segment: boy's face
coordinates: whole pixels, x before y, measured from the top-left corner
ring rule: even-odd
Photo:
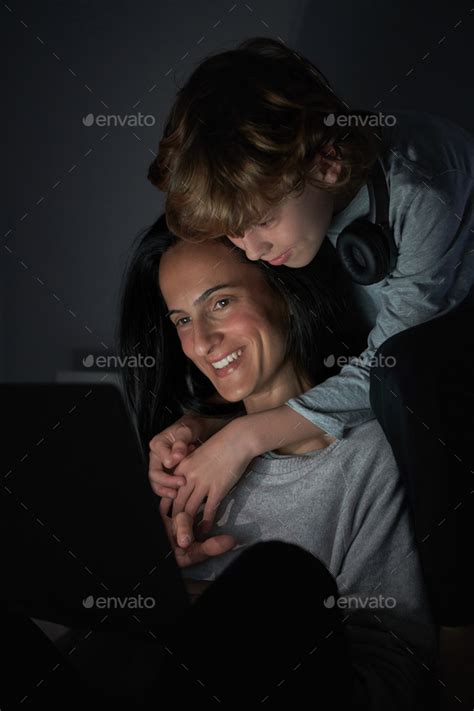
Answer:
[[[326,234],[334,213],[341,206],[335,202],[334,195],[307,183],[304,191],[299,197],[288,197],[275,208],[270,208],[263,222],[248,229],[242,238],[227,235],[233,244],[244,250],[248,259],[256,261],[260,259],[276,266],[284,264],[288,267],[297,268],[309,264],[318,252]],[[324,174],[320,171],[316,173],[317,177],[329,183],[336,183],[340,170],[340,165],[332,161]]]

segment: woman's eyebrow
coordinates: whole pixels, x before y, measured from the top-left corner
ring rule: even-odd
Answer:
[[[239,285],[235,283],[228,283],[226,284],[219,284],[210,288],[205,291],[194,301],[193,305],[196,306],[200,304],[206,300],[215,292],[222,289],[229,288],[233,288]],[[172,309],[165,314],[165,317],[168,317],[175,313],[180,313],[184,311],[180,309]]]

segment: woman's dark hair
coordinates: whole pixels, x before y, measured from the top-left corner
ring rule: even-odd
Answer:
[[[153,225],[139,234],[122,282],[118,331],[118,347],[121,365],[120,376],[124,397],[144,451],[148,454],[149,440],[188,411],[218,417],[245,414],[243,404],[211,402],[218,395],[211,381],[184,355],[175,327],[166,316],[167,307],[159,288],[158,273],[161,256],[181,239],[168,230],[165,215],[161,215]],[[330,243],[326,240],[315,259],[305,267],[293,269],[284,266],[272,267],[261,261],[253,262],[247,259],[244,253],[223,236],[220,241],[235,253],[237,259],[260,270],[289,316],[284,328],[287,333],[286,355],[293,363],[297,374],[308,379],[316,385],[336,371],[323,365],[323,359],[329,354],[337,355],[343,351],[341,328],[345,311],[344,282]]]

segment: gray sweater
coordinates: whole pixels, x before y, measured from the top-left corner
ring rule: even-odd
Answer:
[[[310,421],[337,438],[344,437],[347,429],[374,418],[369,399],[369,370],[376,349],[392,335],[448,312],[470,294],[474,296],[474,137],[448,120],[422,112],[398,111],[396,125],[386,129],[383,163],[388,179],[390,197],[389,220],[399,252],[398,260],[393,273],[379,283],[367,286],[354,285],[354,297],[370,331],[366,350],[342,368],[341,372],[298,397],[289,400],[286,404]],[[340,232],[355,219],[369,216],[369,193],[365,184],[345,209],[334,217],[326,235],[334,246]]]
[[[253,460],[238,484],[224,499],[218,510],[214,526],[209,535],[228,533],[234,535],[238,545],[234,550],[186,569],[186,577],[212,581],[247,547],[258,541],[277,540],[298,544],[321,560],[335,578],[344,606],[343,614],[354,666],[360,674],[358,693],[369,698],[368,708],[399,711],[413,708],[416,691],[428,675],[421,662],[431,666],[436,644],[433,622],[428,607],[405,496],[391,450],[377,421],[373,420],[350,430],[347,437],[332,443],[324,449],[297,456],[266,454]],[[275,571],[275,575],[284,575],[284,571]]]

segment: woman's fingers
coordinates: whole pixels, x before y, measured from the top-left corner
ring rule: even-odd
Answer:
[[[186,549],[175,549],[175,556],[178,566],[184,568],[202,562],[212,556],[218,556],[234,548],[236,544],[236,540],[230,535],[221,535],[212,537],[201,543],[196,541]]]
[[[167,516],[169,513],[172,503],[172,499],[168,498],[162,498],[159,505],[160,513],[163,516]]]
[[[173,465],[172,460],[177,456],[172,454],[173,446],[181,442],[186,445],[192,442],[195,437],[190,426],[179,421],[158,434],[150,440],[149,445],[150,450],[157,458],[160,463],[166,467],[171,468]]]
[[[232,536],[224,533],[223,535],[213,536],[200,544],[200,553],[206,557],[210,557],[220,555],[233,549],[236,544],[236,539]]]
[[[193,529],[193,520],[187,513],[183,512],[178,514],[173,520],[176,542],[180,548],[188,548],[194,540]]]
[[[149,461],[149,470],[148,475],[151,482],[163,487],[174,488],[178,488],[183,485],[186,481],[184,477],[167,472],[165,472],[163,463],[159,456],[154,452],[150,450]]]
[[[185,483],[185,479],[183,477],[179,477],[175,475],[169,474],[152,469],[150,469],[149,475],[150,481],[163,487],[167,487],[173,489],[177,489]]]
[[[168,498],[171,500],[175,499],[177,495],[176,489],[172,489],[160,486],[153,482],[150,482],[151,488],[155,494],[161,497]]]
[[[171,456],[178,456],[182,457],[186,456],[188,451],[188,447],[192,444],[184,441],[180,439],[181,440],[176,440],[173,444],[171,448]]]
[[[173,441],[168,451],[163,447],[163,460],[164,465],[170,468],[173,467],[187,455],[188,451],[188,445],[191,444],[194,439],[194,435],[191,429],[191,427],[185,424],[180,424],[173,430],[171,434]]]
[[[167,516],[168,512],[172,502],[171,499],[162,499],[160,502],[160,513],[170,545],[173,550],[175,545],[173,530],[173,524],[172,519]]]

